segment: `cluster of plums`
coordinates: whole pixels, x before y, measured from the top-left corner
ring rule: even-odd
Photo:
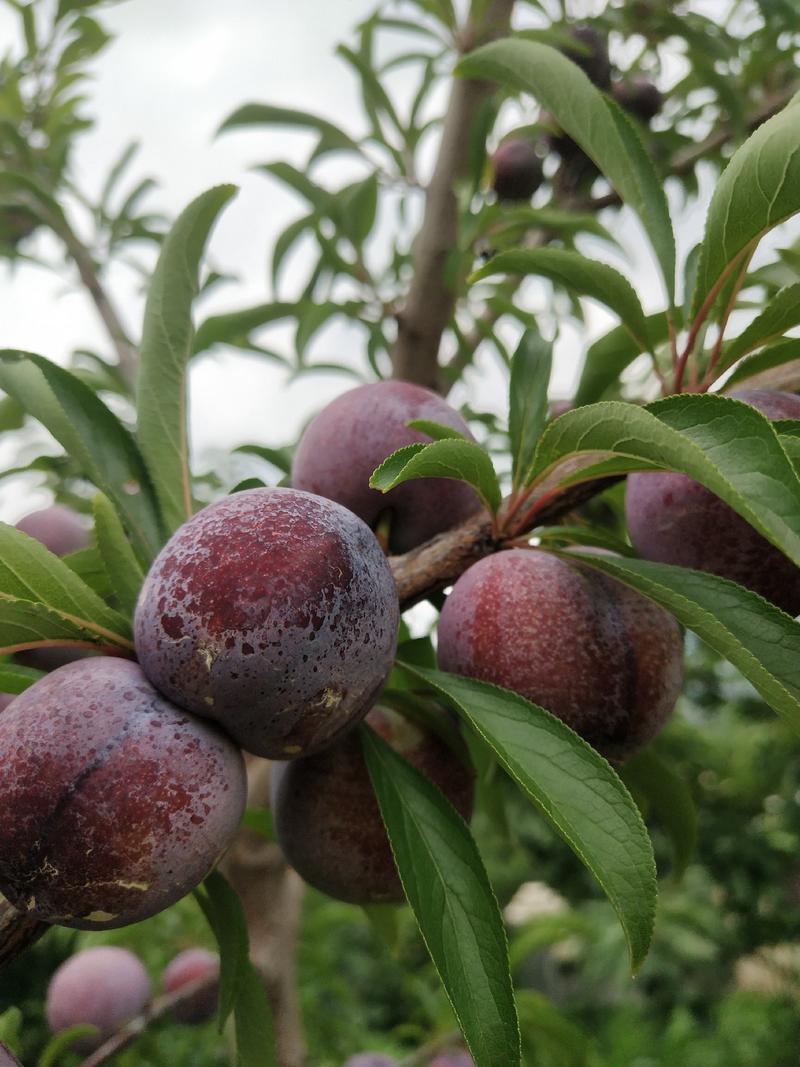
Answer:
[[[464,421],[437,395],[405,382],[386,382],[354,388],[313,419],[297,450],[290,488],[250,489],[203,508],[174,534],[155,560],[142,589],[134,621],[137,662],[103,655],[79,659],[46,674],[0,713],[0,806],[15,816],[0,823],[0,889],[17,908],[48,922],[87,929],[116,927],[145,918],[175,902],[202,880],[230,843],[242,817],[246,790],[243,751],[274,760],[273,816],[277,837],[289,861],[308,882],[342,900],[358,903],[400,901],[403,894],[354,727],[363,720],[440,787],[463,817],[470,818],[472,772],[440,737],[378,703],[395,655],[401,610],[388,561],[371,527],[380,525],[392,552],[408,551],[479,511],[479,500],[465,483],[436,479],[413,480],[384,495],[368,488],[369,475],[392,450],[426,438],[406,425],[415,418],[446,424],[468,435]],[[622,761],[649,741],[665,723],[681,688],[682,639],[678,625],[660,607],[588,566],[586,556],[558,557],[534,548],[512,548],[477,562],[457,581],[441,612],[437,652],[442,669],[502,685],[551,710],[612,761]],[[649,473],[631,477],[626,508],[634,544],[645,557],[717,572],[756,589],[793,613],[800,610],[799,571],[709,492],[681,475]],[[19,524],[60,554],[86,542],[86,533],[54,538],[45,526],[62,522],[65,512],[49,509],[46,519]],[[771,418],[800,417],[800,398],[779,392],[740,395]]]
[[[540,122],[550,131],[541,143],[541,154],[532,138],[516,134],[507,137],[494,152],[490,161],[492,188],[499,201],[528,201],[543,182],[544,176],[542,157],[551,150],[560,157],[570,190],[597,176],[597,168],[577,144],[559,128],[549,113],[543,113]],[[612,80],[612,68],[605,39],[597,30],[587,25],[580,24],[569,28],[569,41],[561,49],[587,76],[599,89],[611,94],[620,106],[637,120],[647,126],[662,109],[663,97],[657,87],[644,75],[635,74],[624,80]]]

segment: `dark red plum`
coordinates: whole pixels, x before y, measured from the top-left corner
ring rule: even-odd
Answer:
[[[519,201],[529,200],[541,183],[543,176],[542,165],[531,141],[520,136],[504,141],[491,156],[492,187],[500,201]]]
[[[392,667],[399,623],[399,605],[391,571],[375,536],[361,520],[341,505],[296,489],[245,490],[205,508],[176,532],[157,558],[142,589],[135,618],[135,643],[142,668],[153,684],[179,706],[219,722],[242,747],[255,754],[275,758],[292,758],[322,748],[360,719],[374,702]]]
[[[151,993],[150,979],[141,961],[129,950],[114,946],[97,946],[79,952],[68,959],[54,972],[48,987],[46,1005],[47,1022],[52,1032],[56,1034],[77,1024],[92,1024],[101,1032],[97,1036],[80,1038],[75,1047],[85,1051],[98,1046],[128,1020],[140,1014],[148,1003]]]
[[[642,75],[637,75],[628,80],[616,83],[613,87],[612,94],[621,107],[647,125],[660,112],[663,105],[663,96],[656,86],[646,77]]]
[[[12,703],[15,698],[15,694],[0,693],[0,712],[4,711]]]
[[[165,970],[163,978],[163,988],[166,993],[173,993],[191,983],[207,979],[213,979],[212,983],[207,985],[172,1009],[173,1015],[178,1022],[186,1024],[198,1024],[213,1018],[217,1010],[218,998],[218,979],[220,968],[220,960],[217,954],[201,948],[190,948],[178,954],[170,963]]]
[[[22,1067],[21,1063],[4,1043],[0,1042],[0,1067]]]
[[[629,533],[636,551],[645,559],[708,572],[741,584],[771,601],[792,616],[800,615],[800,569],[711,491],[685,475],[671,472],[644,472],[628,475],[625,508]],[[764,390],[732,392],[733,397],[750,404],[771,420],[800,419],[800,397],[790,393]]]
[[[515,549],[501,552],[475,564],[459,578],[441,612],[438,633],[438,658],[441,669],[496,684],[518,693],[555,714],[609,759],[623,761],[652,739],[664,725],[675,704],[682,684],[682,638],[677,622],[661,608],[620,583],[586,567],[537,550]]]
[[[341,901],[358,904],[401,902],[405,899],[362,751],[357,731],[315,756],[273,766],[272,807],[276,837],[290,865],[312,886]],[[437,785],[466,820],[472,811],[473,774],[442,740],[392,711],[376,707],[366,720],[392,747]]]
[[[570,28],[569,35],[578,47],[574,48],[566,44],[562,49],[565,55],[577,65],[598,88],[608,92],[611,86],[611,67],[606,40],[598,31],[586,24],[579,24]]]
[[[339,502],[373,527],[381,514],[391,509],[390,551],[401,554],[460,523],[482,507],[476,495],[465,483],[448,479],[421,479],[407,482],[385,494],[369,488],[369,478],[386,457],[398,449],[414,443],[430,443],[430,437],[408,428],[408,421],[422,419],[450,426],[472,439],[465,422],[453,408],[431,390],[403,381],[385,381],[351,389],[323,409],[309,424],[299,444],[293,464],[292,481],[296,487]]]
[[[43,544],[49,551],[58,556],[64,556],[88,547],[90,543],[90,532],[84,521],[78,513],[61,505],[54,505],[31,513],[23,518],[16,524],[16,528]]]
[[[0,717],[0,811],[14,813],[0,822],[0,891],[20,910],[51,923],[83,929],[106,929],[131,924],[163,910],[194,888],[216,863],[236,832],[245,804],[246,782],[242,753],[216,728],[171,705],[151,686],[136,663],[107,656],[70,664],[44,677],[16,698]]]

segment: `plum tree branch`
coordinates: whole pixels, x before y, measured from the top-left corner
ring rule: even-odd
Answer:
[[[441,388],[438,358],[442,336],[452,316],[456,301],[456,290],[452,283],[447,264],[458,248],[458,209],[456,184],[467,175],[472,127],[481,105],[493,90],[492,84],[464,79],[454,79],[443,127],[438,155],[427,191],[423,221],[414,245],[413,263],[414,274],[404,305],[397,314],[398,332],[392,355],[394,376],[435,389]],[[469,20],[460,35],[461,51],[466,52],[508,31],[515,0],[491,0],[479,21]]]

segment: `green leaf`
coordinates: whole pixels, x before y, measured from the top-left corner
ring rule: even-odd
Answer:
[[[488,453],[474,442],[454,439],[443,439],[430,444],[412,444],[393,453],[373,472],[369,483],[370,487],[386,492],[405,481],[418,478],[431,477],[449,478],[471,484],[489,511],[495,514],[500,505],[502,497],[498,478]]]
[[[316,212],[311,212],[295,220],[286,227],[277,238],[274,244],[271,265],[271,279],[273,290],[277,289],[281,266],[284,260],[299,239],[308,232],[314,232],[318,217]]]
[[[773,605],[756,594],[718,576],[679,567],[633,559],[585,555],[581,563],[604,572],[630,586],[662,606],[740,670],[773,709],[787,719],[794,729],[800,731],[800,624]]]
[[[221,873],[213,871],[194,892],[194,894],[216,938],[220,954],[220,972],[218,1024],[220,1034],[229,1015],[234,1012],[237,1050],[237,1064],[241,1067],[277,1067],[277,1054],[271,1012],[262,983],[249,959],[249,941],[246,921],[239,897]]]
[[[192,515],[193,506],[186,423],[186,369],[192,349],[191,304],[199,288],[199,265],[210,230],[220,211],[235,193],[235,187],[228,185],[212,189],[198,197],[181,213],[164,241],[151,282],[146,303],[140,351],[140,368],[138,386],[138,440],[159,500],[166,532],[171,533]]]
[[[530,474],[537,443],[546,422],[548,413],[548,388],[552,365],[552,343],[545,341],[536,329],[529,329],[523,335],[512,360],[509,393],[509,429],[512,457],[513,488],[517,489],[526,482]]]
[[[428,436],[434,440],[445,440],[450,439],[467,440],[464,434],[453,427],[430,420],[424,419],[415,419],[409,421],[406,425],[411,429],[415,430]]]
[[[786,389],[796,391],[800,386],[800,338],[788,338],[743,359],[727,379],[724,386],[725,391],[744,385],[749,388]]]
[[[725,347],[723,359],[719,367],[719,372],[729,367],[737,360],[754,349],[778,338],[790,329],[800,324],[800,282],[779,290],[769,301],[763,312],[754,319],[739,336],[734,339]]]
[[[192,355],[196,355],[209,349],[215,344],[226,343],[239,345],[247,341],[251,332],[259,327],[278,320],[297,316],[297,307],[296,303],[274,302],[246,308],[233,312],[211,316],[201,323],[195,334],[192,347]]]
[[[542,544],[565,541],[570,544],[583,545],[604,548],[624,556],[635,556],[635,552],[631,546],[614,535],[599,527],[594,527],[579,525],[549,525],[537,530],[537,537]]]
[[[800,99],[799,93],[781,112],[762,124],[734,154],[716,185],[709,209],[698,265],[696,286],[692,306],[694,315],[708,301],[737,264],[758,242],[765,233],[800,210],[800,124],[798,120]]]
[[[662,272],[670,302],[674,304],[675,284],[675,242],[662,182],[633,125],[614,102],[600,92],[577,66],[554,48],[538,42],[518,39],[503,39],[476,49],[460,61],[456,71],[461,75],[494,81],[516,90],[530,92],[554,117],[559,126],[592,158],[622,198],[638,215],[650,240]]]
[[[311,180],[305,172],[284,161],[278,161],[272,163],[259,165],[256,170],[270,175],[287,185],[316,209],[317,214],[329,216],[335,211],[335,200],[332,194]]]
[[[618,380],[623,371],[643,352],[643,347],[624,325],[618,325],[592,344],[587,353],[575,398],[575,406],[581,406],[598,401]],[[668,316],[661,312],[647,317],[647,335],[654,346],[662,345],[669,337]]]
[[[39,356],[28,353],[6,350],[0,352],[0,387],[12,396],[56,438],[90,481],[113,501],[131,533],[141,558],[147,562],[154,557],[163,542],[158,506],[148,472],[134,438],[92,390],[73,374]]]
[[[240,107],[227,117],[217,131],[217,135],[236,129],[257,125],[284,126],[310,129],[324,136],[331,149],[336,148],[362,154],[361,146],[331,122],[309,112],[266,104],[250,103]]]
[[[62,557],[64,563],[80,577],[82,581],[92,589],[104,600],[108,599],[114,595],[110,580],[104,564],[97,547],[88,547]]]
[[[405,131],[389,96],[369,61],[369,56],[363,52],[357,53],[343,44],[337,47],[336,52],[341,57],[355,70],[361,81],[363,97],[368,111],[372,110],[386,116],[395,129],[401,136],[405,136]]]
[[[78,1039],[88,1037],[95,1037],[100,1034],[98,1027],[88,1023],[81,1023],[69,1027],[50,1038],[37,1061],[37,1067],[58,1067],[63,1061],[64,1054],[70,1051]]]
[[[291,474],[292,456],[290,450],[283,448],[272,448],[265,446],[246,444],[233,450],[237,453],[248,454],[256,456],[268,462],[286,475]]]
[[[434,785],[392,750],[373,730],[361,728],[364,757],[387,830],[403,888],[477,1067],[513,1067],[520,1064],[519,1031],[511,983],[507,943],[500,913],[478,850],[466,824]]]
[[[697,814],[691,791],[684,778],[657,754],[651,746],[626,763],[621,769],[620,773],[623,780],[635,796],[642,796],[650,810],[661,824],[669,839],[674,853],[673,876],[677,881],[682,877],[694,854],[697,838]]]
[[[272,815],[270,811],[266,809],[248,808],[244,813],[242,820],[242,826],[252,830],[270,842],[275,840]]]
[[[633,969],[637,970],[645,958],[652,935],[656,896],[655,868],[650,841],[637,808],[622,782],[604,758],[557,718],[516,694],[484,682],[403,664],[404,668],[441,694],[492,749],[500,763],[550,821],[603,888],[618,915],[626,937]]]
[[[558,478],[557,465],[569,457],[571,466],[575,467],[574,458],[583,452],[591,465],[565,477],[558,484],[566,485],[598,476],[598,469],[616,473],[655,466],[688,474],[723,499],[769,540],[800,565],[800,482],[770,422],[755,409],[737,400],[714,395],[685,394],[661,400],[644,409],[631,404],[608,401],[567,412],[548,426],[539,443],[535,464],[535,475]],[[613,456],[611,465],[595,462]]]
[[[371,231],[375,222],[378,202],[378,177],[373,173],[362,181],[349,186],[339,192],[336,199],[336,216],[340,223],[340,229],[350,240],[357,249],[361,247]]]
[[[7,694],[18,694],[22,692],[44,676],[44,672],[31,668],[22,666],[11,661],[0,662],[0,692]]]
[[[577,294],[591,297],[604,304],[616,313],[642,350],[649,350],[651,345],[648,335],[647,324],[638,296],[626,278],[611,266],[585,257],[571,250],[550,248],[514,250],[498,254],[470,277],[473,282],[499,273],[518,275],[534,274],[543,276]]]
[[[98,493],[93,500],[93,512],[98,549],[115,594],[123,611],[132,616],[145,575],[135,555],[117,514],[107,497]]]
[[[96,647],[99,642],[108,643],[109,638],[92,629],[88,620],[76,620],[50,609],[42,603],[0,595],[0,655],[37,647],[62,647],[66,646],[84,648]],[[129,642],[129,649],[133,652],[133,646]]]

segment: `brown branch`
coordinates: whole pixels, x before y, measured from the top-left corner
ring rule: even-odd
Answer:
[[[458,210],[456,184],[467,176],[472,126],[481,104],[493,90],[491,83],[462,79],[454,79],[443,127],[438,156],[427,191],[423,221],[415,242],[413,260],[414,274],[404,306],[397,314],[398,333],[393,352],[393,376],[436,389],[440,388],[438,357],[442,336],[452,317],[456,301],[456,291],[448,277],[448,261],[458,248]],[[492,0],[478,26],[470,21],[461,33],[462,51],[466,52],[489,40],[508,32],[514,0]]]
[[[49,928],[48,924],[42,922],[38,919],[24,914],[12,906],[4,897],[0,896],[0,971],[8,964],[17,958],[41,937]]]

